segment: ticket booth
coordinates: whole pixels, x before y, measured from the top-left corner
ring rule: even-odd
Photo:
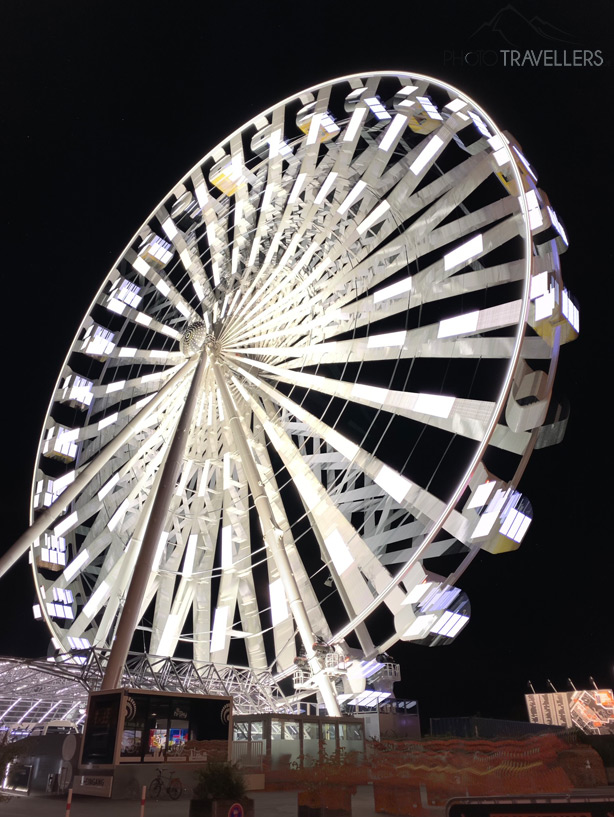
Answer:
[[[74,790],[80,793],[114,797],[120,781],[129,780],[140,785],[149,783],[154,763],[159,766],[201,764],[211,760],[229,760],[231,751],[232,719],[232,698],[224,696],[208,696],[184,693],[124,689],[90,693],[84,730],[79,772],[75,778]],[[92,782],[98,781],[98,792]]]

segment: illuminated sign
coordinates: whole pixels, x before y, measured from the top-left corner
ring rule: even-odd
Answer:
[[[589,734],[614,735],[614,695],[612,689],[602,689],[598,690],[582,690],[542,694],[530,694],[525,696],[529,719],[533,723],[562,726],[568,728],[576,727]]]

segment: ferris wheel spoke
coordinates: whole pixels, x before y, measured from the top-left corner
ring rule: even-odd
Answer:
[[[112,381],[103,385],[91,386],[90,393],[96,402],[97,411],[106,410],[115,402],[120,402],[128,396],[146,395],[157,391],[173,376],[182,368],[178,364],[165,369],[123,380]],[[56,399],[63,397],[62,390],[58,389],[56,393]]]
[[[212,637],[211,660],[222,665],[228,663],[228,654],[235,612],[238,607],[242,629],[246,634],[245,644],[251,667],[265,670],[267,663],[253,577],[250,542],[248,486],[239,461],[227,454],[224,463],[224,507],[221,537],[221,579],[216,606]],[[221,626],[222,621],[226,622],[224,630]]]
[[[199,316],[196,311],[177,288],[167,273],[165,268],[168,260],[161,264],[154,261],[152,255],[140,254],[130,248],[125,254],[126,261],[133,269],[137,273],[154,286],[166,304],[174,308],[183,319],[197,320]]]
[[[385,503],[393,501],[397,511],[409,512],[414,518],[398,529],[398,539],[415,540],[438,519],[445,506],[443,501],[387,464],[378,457],[359,446],[315,416],[302,406],[276,390],[268,384],[251,376],[250,380],[262,395],[287,411],[306,426],[309,436],[314,436],[326,441],[344,460],[343,464],[331,457],[330,472],[348,472],[353,467],[370,481],[358,492],[353,492],[345,485],[337,485],[332,492],[337,506],[348,505],[345,515],[349,518],[353,510],[352,501],[362,507],[365,518],[370,519],[364,505],[373,502],[378,512],[382,512],[382,498],[386,496]],[[443,527],[465,545],[470,541],[470,524],[462,514],[453,510]],[[378,550],[377,536],[387,521],[387,513],[382,513],[380,528],[372,530],[370,545],[374,553]],[[395,540],[388,537],[389,544]],[[370,538],[365,534],[365,542]]]
[[[247,315],[246,308],[252,304],[253,294],[258,286],[271,284],[276,275],[275,269],[269,271],[274,265],[274,255],[283,245],[283,234],[289,227],[291,207],[298,198],[308,177],[312,175],[315,169],[320,146],[322,123],[323,117],[327,116],[328,102],[330,94],[330,88],[323,87],[319,90],[315,104],[313,115],[309,122],[309,128],[303,148],[301,164],[292,189],[287,201],[287,207],[278,222],[277,229],[271,236],[269,244],[259,270],[250,284],[245,294],[242,305],[242,312]],[[277,265],[278,271],[281,265]]]
[[[253,360],[252,365],[272,375],[279,381],[309,389],[313,389],[317,392],[340,398],[365,407],[384,411],[473,439],[481,439],[496,407],[493,402],[422,392],[408,392],[366,385],[358,382],[354,383],[335,380],[324,376],[292,371]],[[248,371],[240,368],[241,373],[248,377]]]
[[[213,291],[197,249],[193,245],[190,234],[184,233],[177,225],[165,207],[160,207],[156,215],[161,228],[179,256],[181,263],[187,274],[197,296],[202,304],[211,304],[214,298]],[[183,317],[193,318],[195,313],[191,314]]]
[[[181,337],[181,333],[171,326],[166,323],[155,319],[145,312],[126,305],[125,303],[112,295],[103,298],[103,303],[111,313],[120,315],[135,325],[147,327],[150,330],[178,341]],[[187,317],[191,317],[188,312],[188,315],[181,316],[183,321]]]
[[[314,634],[325,640],[329,639],[332,634],[308,575],[298,550],[275,477],[275,473],[269,458],[263,428],[254,417],[255,434],[252,438],[252,446],[256,456],[258,467],[266,493],[272,508],[276,524],[282,532],[283,546],[286,552],[301,595],[305,603],[308,617]],[[267,563],[269,574],[269,591],[278,670],[282,671],[292,666],[296,654],[295,629],[280,590],[280,576],[271,554],[267,551]]]
[[[161,349],[150,349],[135,347],[117,347],[114,354],[105,361],[107,367],[111,368],[134,364],[145,364],[173,366],[175,367],[185,363],[185,357],[178,351],[169,351]]]
[[[440,261],[421,272],[407,279],[407,285],[417,302],[428,302],[432,297],[434,283],[447,280],[459,265],[464,266],[469,260],[474,261],[513,238],[518,232],[517,219],[512,216],[518,212],[519,206],[515,200],[508,200],[467,215],[444,227],[435,229],[435,225],[457,206],[459,196],[456,192],[455,200],[445,205],[439,202],[435,213],[427,213],[425,217],[430,225],[430,232],[425,234],[422,222],[416,227],[410,228],[397,240],[389,244],[381,251],[377,251],[339,275],[329,280],[309,302],[310,308],[339,292],[340,284],[345,281],[348,285],[360,279],[361,272],[369,275],[369,287],[373,288],[398,271],[420,258],[422,254],[449,244],[451,238],[457,239],[471,234],[477,229],[510,215],[513,217],[466,242],[467,251],[463,257],[463,246],[450,252]],[[259,304],[259,321],[277,310],[277,320],[296,300],[297,294],[292,287],[287,296],[267,309],[262,309],[267,299]],[[358,293],[349,288],[346,294],[335,298],[337,308],[345,307],[353,301]],[[403,288],[398,281],[390,287],[396,294]],[[368,298],[377,302],[383,297],[377,293]],[[400,248],[412,247],[411,254]],[[465,195],[474,188],[467,186]],[[481,286],[489,285],[486,278]],[[355,305],[360,308],[362,300]]]
[[[359,609],[373,597],[363,575],[376,586],[386,584],[390,578],[348,520],[341,514],[306,463],[290,437],[279,422],[262,408],[236,381],[235,385],[250,405],[298,488],[302,500],[313,524],[314,529],[329,568],[345,578],[344,585],[354,611]],[[387,602],[394,612],[402,602],[402,593],[390,597]]]

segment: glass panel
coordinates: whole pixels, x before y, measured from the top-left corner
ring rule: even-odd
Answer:
[[[150,758],[156,759],[162,759],[166,749],[167,735],[167,729],[156,728],[149,730],[149,736],[148,753]]]
[[[308,758],[314,761],[319,758],[319,724],[314,722],[305,722],[302,724],[303,728],[303,754],[304,758]]]
[[[136,758],[141,759],[143,745],[143,732],[142,728],[128,728],[123,730],[120,753],[121,758]]]
[[[263,722],[253,721],[251,724],[251,741],[257,741],[263,740]]]
[[[171,720],[169,735],[168,755],[178,756],[183,754],[185,744],[186,744],[189,739],[189,730],[187,721],[177,720]]]
[[[335,724],[331,723],[324,722],[321,724],[322,728],[322,737],[323,741],[328,742],[332,742],[334,749],[334,744],[336,743]]]
[[[299,741],[299,724],[295,722],[289,722],[284,722],[284,740],[292,740]]]
[[[303,732],[304,740],[318,740],[319,736],[319,727],[318,723],[308,722],[303,722]]]
[[[361,757],[364,749],[363,738],[363,724],[357,724],[345,723],[339,725],[340,734],[339,747],[345,751],[347,757],[352,756],[358,759],[354,753]],[[343,731],[343,737],[340,736]]]
[[[235,722],[233,730],[233,741],[247,741],[249,738],[249,723],[239,723]]]

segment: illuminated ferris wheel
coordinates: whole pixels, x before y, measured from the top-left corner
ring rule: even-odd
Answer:
[[[204,157],[157,206],[111,269],[79,328],[56,385],[41,437],[32,501],[32,520],[64,493],[71,501],[31,547],[38,615],[45,619],[57,651],[112,645],[144,539],[155,538],[131,648],[155,655],[190,657],[194,662],[244,666],[294,678],[296,694],[317,693],[332,713],[342,700],[356,700],[381,665],[376,659],[399,639],[427,644],[453,640],[469,619],[468,599],[454,582],[480,548],[495,553],[517,548],[531,520],[530,503],[515,490],[532,449],[560,440],[565,420],[549,403],[559,346],[577,335],[577,308],[562,284],[558,254],[566,248],[565,233],[518,144],[463,92],[428,77],[397,72],[346,76],[299,93],[254,118]],[[165,465],[176,458],[175,478],[161,513],[154,509]],[[458,554],[453,575],[437,573],[442,556]]]

